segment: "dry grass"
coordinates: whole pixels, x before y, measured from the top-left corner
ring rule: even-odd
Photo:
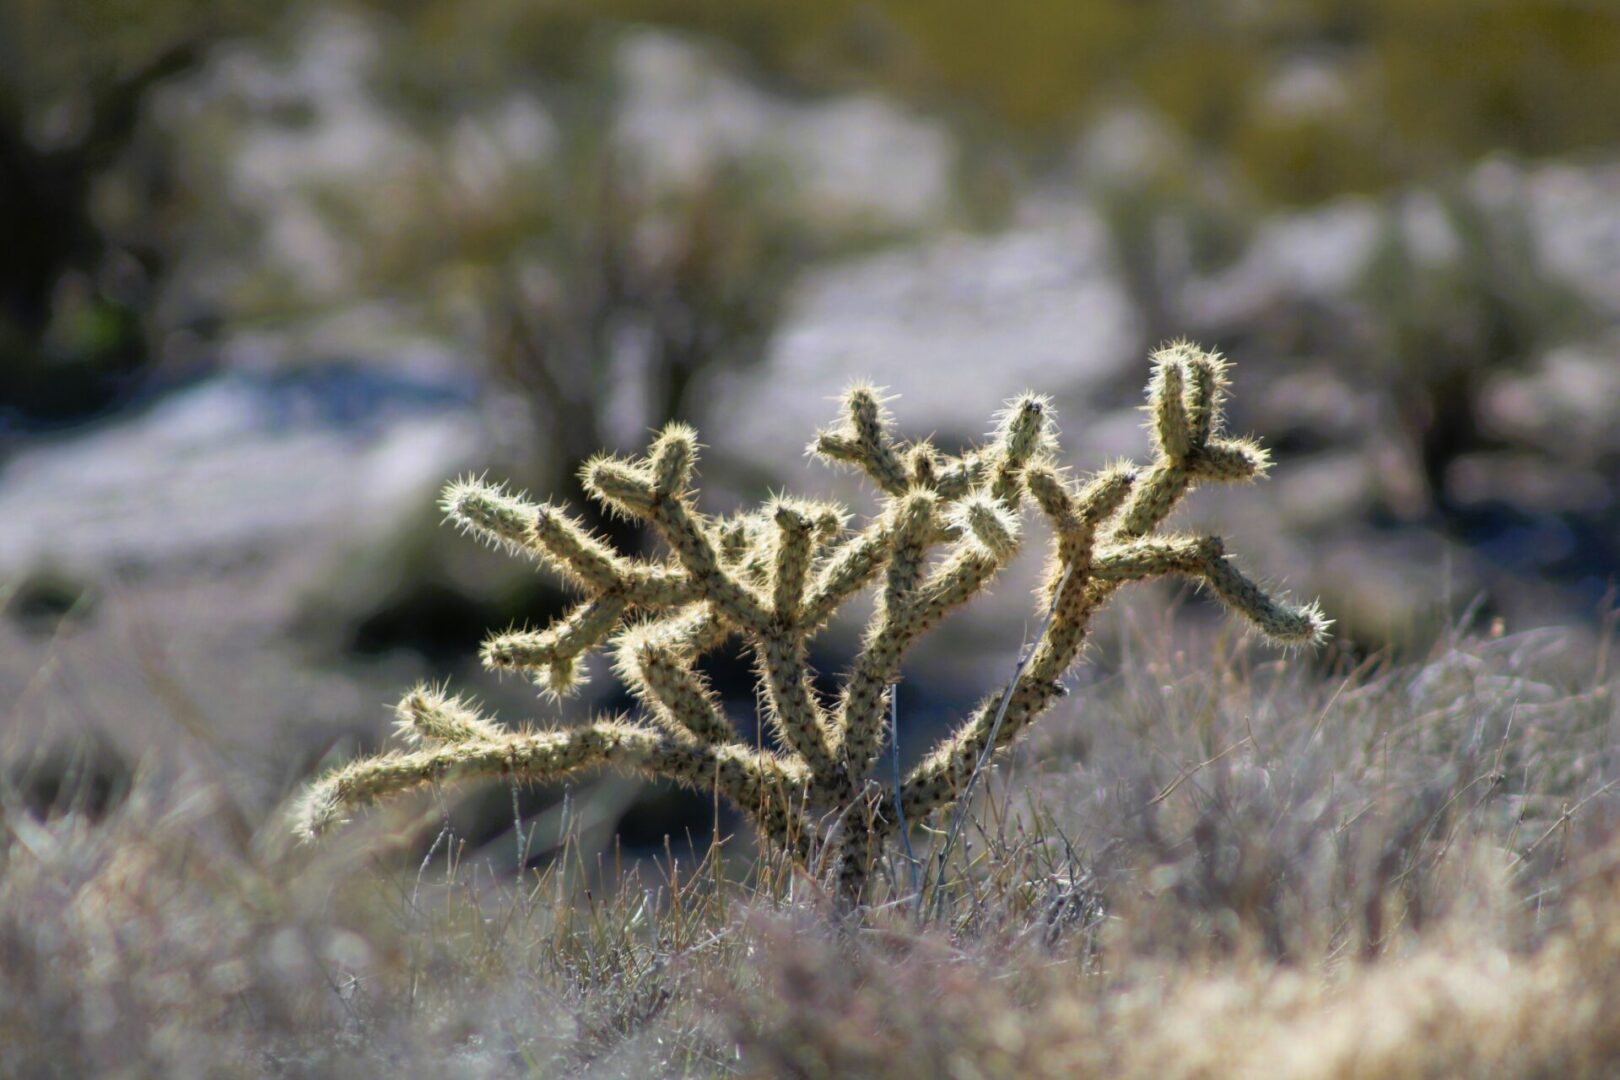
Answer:
[[[1564,630],[1450,639],[1411,664],[1370,661],[1329,675],[1227,638],[1176,640],[1157,622],[1129,630],[1099,667],[1120,672],[1081,689],[1040,740],[997,770],[956,847],[942,887],[898,854],[880,869],[876,905],[859,921],[838,921],[808,876],[729,849],[630,865],[570,843],[543,869],[514,877],[515,837],[473,854],[440,829],[440,815],[379,817],[327,847],[286,846],[280,817],[253,820],[233,806],[224,777],[137,774],[128,797],[98,819],[64,795],[53,812],[27,808],[25,772],[11,771],[0,839],[0,1075],[289,1075],[1296,1076],[1612,1076],[1620,1066],[1620,821],[1615,699],[1605,651]],[[941,840],[922,828],[912,837],[920,863]]]

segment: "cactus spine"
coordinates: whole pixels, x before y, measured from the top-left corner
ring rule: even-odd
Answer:
[[[446,488],[444,508],[461,528],[545,564],[583,595],[578,605],[547,629],[493,635],[482,650],[487,667],[527,673],[550,695],[576,688],[583,656],[600,647],[612,649],[615,671],[645,707],[646,719],[605,718],[577,726],[515,731],[494,724],[465,702],[430,687],[413,688],[398,708],[399,727],[412,747],[344,765],[316,781],[298,804],[296,828],[309,837],[340,822],[355,807],[424,783],[497,775],[544,782],[599,765],[663,777],[724,796],[751,820],[767,843],[784,845],[803,862],[819,851],[835,855],[840,896],[858,903],[873,861],[896,831],[895,798],[910,823],[960,798],[981,758],[1011,743],[1062,694],[1061,679],[1077,660],[1094,614],[1124,584],[1173,574],[1194,579],[1273,641],[1290,646],[1323,641],[1329,624],[1315,604],[1295,607],[1270,596],[1234,566],[1217,537],[1159,534],[1158,528],[1183,497],[1201,483],[1246,481],[1265,473],[1269,459],[1256,444],[1220,433],[1227,365],[1218,357],[1181,342],[1156,353],[1147,397],[1155,459],[1145,469],[1113,464],[1079,485],[1060,470],[1050,403],[1030,394],[1011,401],[989,443],[952,459],[925,442],[898,444],[882,401],[871,387],[857,386],[845,395],[843,423],[818,435],[810,450],[825,461],[857,467],[875,483],[884,508],[863,530],[850,534],[842,508],[779,498],[755,513],[722,521],[699,512],[690,487],[698,449],[695,431],[678,423],[664,429],[641,461],[599,456],[582,470],[587,492],[612,511],[647,522],[669,548],[663,561],[629,559],[615,552],[558,507],[533,505],[483,481],[459,480]],[[888,740],[887,705],[909,647],[984,589],[1020,549],[1025,502],[1033,502],[1052,534],[1040,606],[1048,627],[1014,684],[984,699],[895,789],[870,775]],[[741,740],[694,662],[735,636],[753,652],[775,749],[756,749]],[[835,701],[820,698],[807,663],[808,645],[842,603],[870,586],[879,593],[859,654]]]

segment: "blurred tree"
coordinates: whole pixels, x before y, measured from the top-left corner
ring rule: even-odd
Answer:
[[[810,242],[784,210],[763,198],[762,179],[743,163],[722,163],[691,187],[660,193],[614,150],[597,146],[562,167],[557,212],[543,233],[529,237],[531,263],[518,259],[487,267],[491,362],[508,383],[521,389],[534,414],[534,430],[546,433],[554,490],[572,489],[578,466],[601,447],[676,419],[695,418],[694,386],[706,371],[760,363],[792,277],[809,256]],[[640,398],[635,420],[608,431],[606,410],[628,392]]]
[[[143,318],[168,253],[153,231],[112,229],[99,203],[107,177],[120,167],[137,215],[166,197],[168,180],[162,150],[145,155],[140,168],[131,167],[134,146],[143,138],[143,109],[157,86],[200,65],[211,42],[267,26],[269,7],[236,0],[78,0],[72,3],[12,0],[0,8],[0,229],[6,240],[0,247],[0,409],[49,420],[68,419],[107,406],[150,359]]]
[[[540,444],[525,481],[560,495],[576,490],[578,465],[601,448],[639,440],[645,431],[676,418],[697,418],[694,391],[706,372],[760,361],[792,278],[817,252],[840,237],[813,234],[794,209],[791,188],[764,162],[719,159],[689,182],[655,181],[612,141],[610,107],[599,95],[553,96],[566,119],[548,124],[547,147],[522,157],[500,147],[496,136],[466,116],[423,113],[416,129],[426,143],[443,149],[391,183],[388,202],[345,188],[325,193],[326,219],[366,255],[356,288],[361,294],[414,299],[436,323],[456,332],[501,381],[520,392]]]
[[[1398,205],[1387,212],[1382,237],[1360,285],[1375,342],[1374,363],[1380,367],[1412,444],[1433,505],[1443,514],[1457,510],[1448,482],[1451,465],[1464,455],[1494,447],[1481,419],[1481,399],[1487,382],[1504,371],[1523,370],[1553,346],[1576,335],[1590,322],[1591,314],[1573,285],[1547,270],[1538,250],[1532,225],[1518,192],[1498,192],[1492,200],[1455,183],[1437,193],[1438,224],[1451,250],[1423,251]]]

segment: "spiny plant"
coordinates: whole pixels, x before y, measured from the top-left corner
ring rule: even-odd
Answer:
[[[665,778],[726,797],[756,826],[763,840],[807,867],[835,867],[842,902],[859,903],[881,847],[904,826],[969,795],[978,770],[1064,694],[1060,681],[1079,656],[1093,615],[1122,585],[1175,574],[1196,580],[1276,643],[1318,644],[1329,626],[1316,605],[1290,606],[1271,597],[1233,565],[1219,538],[1156,531],[1183,497],[1200,483],[1248,481],[1267,470],[1268,456],[1256,443],[1220,433],[1227,364],[1218,356],[1180,342],[1157,352],[1147,396],[1155,458],[1146,468],[1114,463],[1079,484],[1059,466],[1052,411],[1047,398],[1026,394],[1007,404],[988,443],[952,457],[925,440],[897,443],[883,401],[869,385],[846,392],[843,424],[817,434],[810,451],[822,460],[863,470],[881,493],[882,511],[855,532],[842,506],[779,497],[753,512],[718,518],[699,512],[691,484],[699,445],[693,429],[677,422],[657,436],[643,460],[598,455],[581,470],[586,491],[611,511],[647,523],[669,548],[662,559],[626,558],[589,533],[557,505],[535,505],[480,480],[457,480],[444,492],[445,509],[464,530],[545,564],[584,595],[578,605],[543,631],[517,629],[488,638],[481,657],[489,669],[528,673],[548,695],[564,695],[580,685],[585,655],[603,644],[646,715],[521,730],[502,728],[461,697],[421,686],[407,693],[398,707],[399,730],[412,749],[387,752],[339,767],[314,783],[296,807],[296,828],[309,837],[339,822],[352,808],[418,785],[496,776],[550,782],[599,765]],[[1053,534],[1039,598],[1045,628],[1010,684],[980,703],[896,786],[871,775],[888,739],[888,707],[907,652],[926,633],[984,589],[1020,548],[1025,499],[1037,506]],[[754,656],[773,748],[742,740],[695,662],[738,636]],[[835,699],[824,698],[813,684],[807,648],[840,606],[873,584],[878,597],[857,656]]]

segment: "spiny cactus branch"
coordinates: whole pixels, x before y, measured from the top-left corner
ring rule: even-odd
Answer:
[[[418,686],[398,706],[398,728],[413,749],[356,761],[317,780],[299,805],[297,829],[311,836],[365,803],[424,784],[498,775],[540,783],[601,766],[668,778],[731,800],[771,844],[805,866],[835,868],[841,898],[851,905],[863,898],[870,867],[904,823],[966,799],[988,762],[1063,695],[1062,680],[1080,657],[1094,614],[1124,585],[1174,574],[1195,582],[1273,641],[1292,646],[1323,641],[1329,624],[1317,607],[1280,602],[1236,568],[1218,537],[1158,533],[1181,499],[1199,484],[1245,482],[1264,474],[1269,460],[1257,444],[1220,433],[1228,366],[1218,357],[1181,342],[1156,353],[1147,393],[1153,460],[1144,468],[1114,463],[1078,485],[1059,467],[1052,408],[1045,397],[1022,395],[1000,412],[988,443],[951,457],[927,442],[899,443],[881,397],[866,385],[845,394],[841,423],[819,434],[810,449],[821,459],[858,468],[875,484],[883,509],[853,535],[844,508],[780,497],[758,510],[721,520],[700,512],[692,488],[699,448],[695,431],[678,423],[664,428],[640,460],[600,455],[581,470],[586,492],[610,512],[647,522],[669,550],[662,560],[621,555],[559,507],[532,504],[482,480],[460,479],[447,488],[443,505],[453,522],[487,541],[536,560],[581,594],[579,604],[544,630],[515,629],[490,637],[482,652],[489,668],[525,673],[552,695],[576,690],[590,652],[609,644],[615,672],[643,705],[644,718],[602,720],[566,729],[512,732],[442,690]],[[870,776],[894,729],[894,694],[911,647],[986,588],[1021,549],[1026,498],[1048,525],[1049,552],[1039,595],[1042,629],[1009,685],[976,705],[909,774],[882,781]],[[737,637],[754,656],[774,750],[749,746],[696,664]],[[810,643],[843,604],[870,587],[878,596],[857,656],[835,699],[823,701],[808,665]]]

